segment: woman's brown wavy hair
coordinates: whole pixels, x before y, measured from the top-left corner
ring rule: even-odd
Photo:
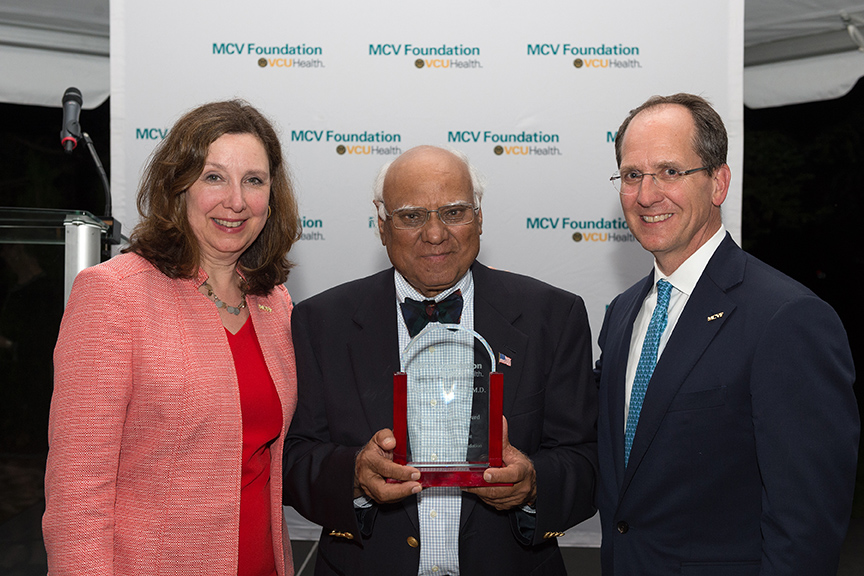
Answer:
[[[279,139],[271,123],[255,108],[241,99],[206,104],[187,113],[176,122],[165,139],[154,150],[145,169],[137,195],[137,204],[141,219],[131,234],[130,245],[123,252],[137,252],[170,278],[191,278],[197,275],[200,262],[200,247],[187,219],[185,191],[201,176],[211,143],[226,134],[252,134],[262,142],[268,156],[271,181],[269,206],[272,212],[259,236],[239,258],[238,268],[245,278],[249,294],[266,295],[277,285],[285,282],[293,265],[286,256],[301,232],[298,208]]]

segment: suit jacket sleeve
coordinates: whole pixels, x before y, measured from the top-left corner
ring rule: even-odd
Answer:
[[[49,426],[50,449],[45,480],[46,510],[43,520],[43,532],[49,560],[49,570],[53,575],[86,573],[96,575],[113,575],[115,494],[121,441],[127,407],[132,391],[131,362],[131,343],[125,315],[116,311],[127,309],[116,281],[102,269],[90,268],[78,274],[63,319],[54,356],[55,380]]]
[[[335,443],[330,436],[324,393],[325,386],[323,373],[312,340],[312,335],[321,330],[311,330],[308,308],[301,304],[295,308],[292,317],[292,332],[297,363],[298,391],[298,405],[285,443],[283,467],[284,481],[284,504],[292,506],[305,517],[316,523],[341,532],[359,533],[359,528],[353,505],[353,490],[355,457],[363,445],[349,446]]]
[[[835,312],[824,302],[811,294],[788,302],[777,308],[757,346],[752,368],[751,389],[757,456],[763,481],[761,530],[763,537],[762,574],[826,574],[834,570],[849,519],[858,447],[859,417],[852,389],[854,370],[844,329]]]
[[[562,532],[595,514],[594,496],[597,462],[597,390],[591,369],[592,355],[590,329],[584,304],[581,298],[573,297],[560,331],[542,344],[553,348],[552,361],[546,379],[546,388],[540,449],[529,456],[533,462],[537,476],[536,527],[533,538],[534,545],[543,543],[548,532]],[[553,320],[548,326],[557,325]]]

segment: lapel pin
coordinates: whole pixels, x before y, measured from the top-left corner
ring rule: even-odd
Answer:
[[[709,322],[723,317],[724,312],[720,312],[707,317],[707,321]]]
[[[499,353],[498,361],[499,363],[507,366],[511,366],[512,362],[511,358],[502,353]]]
[[[272,308],[263,304],[258,304],[258,308],[263,311],[266,312],[272,312]]]

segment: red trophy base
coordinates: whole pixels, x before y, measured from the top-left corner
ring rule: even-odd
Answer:
[[[487,483],[482,476],[488,467],[503,467],[502,449],[503,437],[503,373],[493,371],[489,376],[488,446],[489,462],[427,463],[407,462],[408,433],[407,428],[407,374],[403,372],[394,374],[394,421],[393,430],[396,441],[393,461],[398,464],[416,467],[421,473],[420,484],[424,487],[442,486],[477,487],[513,485],[508,483]],[[388,482],[397,482],[388,478]]]

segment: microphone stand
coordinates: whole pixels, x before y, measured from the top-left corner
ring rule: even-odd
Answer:
[[[95,164],[104,188],[105,194],[105,203],[104,214],[107,218],[111,218],[112,212],[112,201],[110,191],[110,187],[106,172],[95,150],[92,140],[87,132],[82,132],[82,136],[89,150]]]
[[[105,193],[105,201],[104,214],[100,219],[108,226],[108,230],[105,234],[102,246],[102,260],[105,261],[111,258],[111,245],[120,245],[122,242],[121,227],[121,222],[113,217],[112,212],[112,202],[108,177],[94,146],[92,140],[87,132],[82,132],[81,137],[85,142],[99,174]]]
[[[109,227],[102,241],[102,257],[103,261],[111,258],[111,245],[121,245],[123,239],[121,232],[122,225],[120,221],[115,219],[112,214],[112,201],[109,181],[103,165],[96,151],[91,138],[87,132],[82,132],[80,136],[86,144],[100,177],[103,186],[105,198],[104,215],[99,218]]]

